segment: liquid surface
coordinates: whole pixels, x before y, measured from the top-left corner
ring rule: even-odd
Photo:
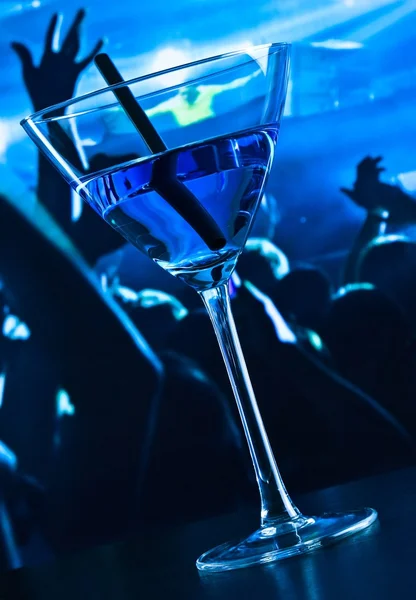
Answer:
[[[277,128],[268,127],[213,140],[165,153],[171,156],[175,165],[173,177],[188,189],[213,219],[221,232],[225,242],[222,248],[213,250],[186,219],[159,192],[155,190],[154,177],[154,165],[158,158],[140,159],[101,173],[83,182],[77,191],[100,213],[102,217],[126,239],[165,269],[198,290],[207,289],[224,281],[228,278],[245,243],[262,194],[263,187],[272,162],[274,147],[277,137]]]

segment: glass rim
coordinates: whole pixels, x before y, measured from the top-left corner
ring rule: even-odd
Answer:
[[[23,127],[30,122],[34,124],[41,122],[46,114],[63,109],[75,104],[113,90],[123,87],[128,86],[185,69],[187,69],[219,60],[225,59],[240,55],[247,54],[264,49],[270,51],[270,49],[276,50],[291,47],[291,42],[272,42],[243,48],[234,51],[230,51],[201,59],[145,75],[126,80],[121,83],[111,85],[93,91],[50,106],[35,112],[20,121],[20,125]],[[146,97],[146,93],[139,97]],[[257,58],[252,58],[253,62]],[[168,87],[163,89],[167,91]],[[96,108],[91,110],[97,110],[97,106]]]

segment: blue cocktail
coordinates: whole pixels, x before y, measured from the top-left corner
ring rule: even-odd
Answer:
[[[103,218],[131,243],[162,267],[199,291],[215,286],[227,280],[246,241],[273,158],[274,146],[277,139],[277,127],[273,127],[238,133],[231,137],[218,138],[172,151],[175,156],[177,180],[182,181],[214,219],[223,234],[226,244],[218,250],[211,250],[200,236],[191,226],[163,197],[152,185],[153,165],[159,158],[139,159],[87,178],[76,188],[83,198],[93,205]]]
[[[304,553],[363,529],[375,521],[378,513],[368,508],[348,513],[305,518],[293,504],[285,489],[261,418],[242,353],[230,307],[227,284],[250,230],[273,160],[288,80],[289,48],[287,44],[272,44],[223,55],[115,85],[37,113],[23,122],[25,130],[71,185],[118,232],[162,267],[191,286],[200,294],[212,321],[233,389],[253,462],[261,498],[260,528],[249,537],[217,547],[201,556],[197,562],[198,569],[206,571],[221,571],[269,562]],[[156,138],[151,142],[137,125],[136,115],[153,118],[148,128]],[[201,458],[201,470],[210,456]]]

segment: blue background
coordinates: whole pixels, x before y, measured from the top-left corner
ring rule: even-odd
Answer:
[[[275,163],[267,188],[273,215],[260,210],[254,229],[256,235],[268,235],[286,253],[292,268],[296,261],[322,266],[334,285],[367,213],[339,190],[353,185],[356,165],[367,155],[384,156],[384,181],[397,183],[410,193],[416,192],[416,69],[415,58],[416,0],[227,0],[154,0],[150,2],[87,0],[80,56],[85,56],[100,37],[107,37],[105,47],[126,79],[225,51],[267,42],[292,41],[292,70],[285,115]],[[113,456],[124,456],[131,440],[146,438],[137,434],[137,422],[143,427],[160,373],[149,365],[161,364],[136,331],[132,333],[118,309],[93,292],[100,283],[81,281],[78,271],[69,269],[60,253],[49,252],[50,247],[37,241],[42,252],[20,243],[29,238],[29,228],[21,223],[15,232],[6,217],[2,229],[10,232],[3,259],[16,286],[19,303],[42,315],[40,334],[28,317],[28,325],[34,328],[33,344],[6,377],[12,400],[5,402],[1,410],[12,409],[3,423],[10,444],[28,473],[41,472],[52,454],[44,423],[54,431],[56,382],[63,386],[58,393],[58,417],[76,414],[74,419],[62,420],[67,447],[58,435],[52,439],[62,460],[57,479],[58,507],[75,505],[84,492],[82,473],[96,473],[96,463],[106,466],[96,475],[104,490],[107,480],[117,500],[116,484],[120,469]],[[65,0],[0,0],[0,191],[29,213],[34,204],[38,153],[18,123],[33,110],[23,83],[19,60],[9,45],[15,40],[25,43],[39,61],[49,20],[56,11],[63,12],[62,31],[64,35],[83,1]],[[168,275],[130,245],[99,263],[98,268],[113,266],[124,286],[140,290],[150,288],[171,292],[180,299],[185,285]],[[163,430],[164,448],[184,436],[190,448],[198,435],[182,416],[188,414],[187,395],[166,389],[166,405],[172,411],[162,415],[169,427],[176,414],[183,425],[170,439]],[[205,425],[205,411],[214,419],[227,413],[212,391],[196,406],[200,424]],[[103,435],[115,429],[113,445],[106,444],[103,459],[98,435],[95,455],[89,453],[91,424]],[[82,76],[76,93],[84,93],[103,86],[93,65]],[[45,237],[63,236],[45,215],[37,223]],[[55,356],[51,323],[62,325],[65,343],[56,344],[61,353]],[[106,510],[124,518],[124,512],[103,501],[97,522],[107,522]],[[46,558],[35,542],[24,559],[28,564]],[[72,525],[63,507],[64,519],[58,518],[70,539]],[[138,374],[149,371],[148,390],[143,390]],[[400,228],[416,239],[414,225],[404,223]],[[118,499],[135,497],[127,483]],[[87,502],[83,516],[96,513],[96,505]],[[171,400],[174,394],[186,401],[178,410]],[[133,460],[125,470],[126,480],[137,468]],[[54,286],[57,281],[75,281],[74,287]],[[258,377],[261,386],[265,397],[269,380]],[[97,415],[105,414],[104,425],[96,428]],[[74,250],[66,236],[60,248]],[[113,337],[106,338],[107,331],[117,333],[115,351]],[[111,370],[109,365],[108,339],[112,343]],[[198,452],[189,453],[190,463],[199,459]],[[191,319],[189,338],[199,322],[196,313],[196,326]],[[177,474],[173,468],[169,474],[176,486]],[[296,429],[299,419],[290,419],[290,425]],[[26,289],[38,290],[30,298]],[[60,377],[63,364],[67,379]],[[84,456],[90,458],[84,471]],[[86,296],[78,295],[77,284]]]
[[[272,41],[290,41],[294,44],[290,87],[276,165],[267,190],[276,198],[278,225],[274,239],[292,259],[326,262],[330,272],[332,259],[337,260],[351,244],[364,214],[338,188],[352,185],[356,165],[366,154],[383,155],[387,169],[385,178],[403,184],[410,193],[416,189],[416,160],[414,156],[416,76],[414,45],[416,25],[416,3],[411,0],[283,0],[279,2],[236,0],[178,0],[174,3],[158,0],[148,3],[124,2],[121,11],[119,3],[88,0],[81,55],[87,53],[98,37],[106,37],[106,47],[126,79],[135,76],[239,47]],[[24,41],[33,51],[35,59],[39,58],[48,21],[53,12],[63,11],[62,32],[66,30],[80,4],[55,0],[12,1],[0,1],[2,63],[0,67],[0,161],[19,178],[19,185],[34,187],[36,172],[36,152],[19,126],[19,120],[32,110],[22,82],[20,64],[9,46],[12,41]],[[102,85],[92,65],[82,76],[77,92],[84,93]],[[145,280],[135,281],[130,268],[131,258],[136,252],[129,248],[121,269],[135,286],[144,286]],[[158,273],[147,259],[143,264],[145,277]]]

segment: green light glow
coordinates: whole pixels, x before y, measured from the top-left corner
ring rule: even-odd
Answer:
[[[214,99],[221,93],[243,86],[262,72],[259,68],[255,73],[246,77],[236,79],[228,84],[218,85],[200,85],[193,87],[186,87],[180,88],[178,94],[173,97],[146,111],[148,118],[166,113],[172,113],[178,125],[182,126],[186,126],[200,122],[215,116],[215,112],[213,108]]]

